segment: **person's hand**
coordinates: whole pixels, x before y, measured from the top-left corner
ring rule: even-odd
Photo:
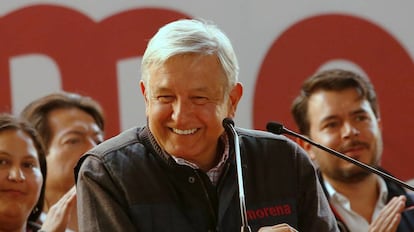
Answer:
[[[405,206],[406,198],[405,196],[400,196],[398,197],[393,197],[389,202],[380,212],[379,216],[370,224],[369,231],[372,232],[392,232],[396,231],[399,224],[401,220],[401,214],[403,211]]]
[[[74,185],[63,197],[50,208],[48,213],[46,219],[41,228],[42,231],[55,232],[64,232],[70,219],[71,212],[73,208],[76,203],[76,189]]]
[[[289,225],[285,223],[281,224],[280,224],[272,226],[265,227],[261,227],[258,232],[297,232],[297,230]]]

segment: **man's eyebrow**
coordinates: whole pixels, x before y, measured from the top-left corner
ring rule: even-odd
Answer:
[[[11,156],[11,154],[5,151],[0,150],[0,155],[3,156]]]
[[[327,116],[323,118],[322,118],[321,122],[324,122],[336,119],[339,117],[336,115],[329,115]]]
[[[352,115],[364,113],[368,113],[366,112],[368,111],[362,108],[358,108],[360,109],[357,109],[351,112],[350,114]]]

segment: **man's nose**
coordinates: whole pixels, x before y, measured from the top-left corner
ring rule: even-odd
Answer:
[[[354,136],[358,136],[360,133],[359,129],[351,123],[347,122],[345,122],[342,129],[342,137],[345,138],[353,137]]]
[[[191,115],[192,115],[193,110],[193,106],[191,102],[192,101],[190,101],[179,99],[173,103],[172,108],[173,112],[172,113],[172,119],[177,122],[184,120]]]

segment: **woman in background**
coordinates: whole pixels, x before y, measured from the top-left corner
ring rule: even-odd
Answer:
[[[0,231],[13,231],[19,232],[36,231],[40,228],[36,223],[43,207],[44,201],[46,174],[46,162],[44,150],[36,131],[28,123],[8,114],[0,114]]]

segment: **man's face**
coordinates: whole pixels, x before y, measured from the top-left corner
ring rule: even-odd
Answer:
[[[310,124],[310,138],[316,142],[340,152],[352,158],[369,165],[379,165],[382,149],[382,140],[380,128],[380,121],[376,118],[368,101],[360,98],[357,91],[352,88],[339,91],[327,91],[321,90],[312,94],[309,100],[308,107],[308,117]],[[326,152],[307,144],[305,148],[312,159],[315,159],[325,177],[338,181],[349,182],[357,181],[367,176],[367,172],[351,163],[336,157]]]
[[[203,56],[188,54],[171,57],[161,68],[151,70],[151,77],[148,87],[141,81],[141,89],[144,95],[146,103],[146,113],[150,129],[157,141],[164,150],[171,155],[185,159],[198,165],[203,169],[209,169],[216,155],[218,140],[223,131],[222,120],[226,117],[234,117],[237,104],[242,94],[242,88],[239,83],[233,89],[226,93],[227,79],[215,55]]]
[[[74,177],[73,170],[81,155],[99,143],[103,141],[103,133],[91,115],[77,108],[64,108],[52,110],[48,115],[48,121],[51,131],[51,140],[49,148],[48,146],[47,163],[48,167],[47,188],[52,187],[61,189],[63,192],[69,190],[74,183]]]

